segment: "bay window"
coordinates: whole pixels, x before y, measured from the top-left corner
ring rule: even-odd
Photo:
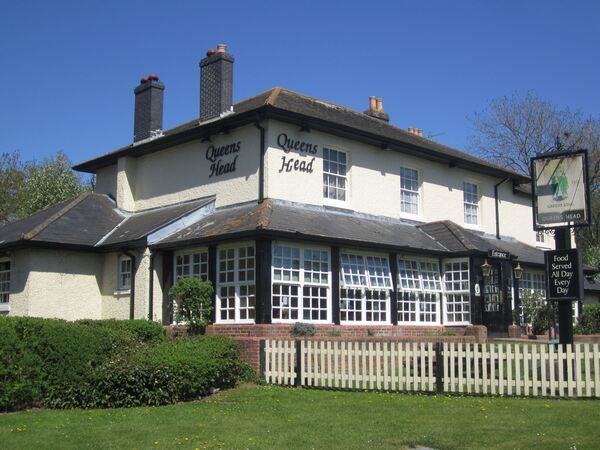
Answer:
[[[397,262],[398,266],[398,323],[419,323],[434,324],[439,323],[439,307],[442,291],[439,268],[439,263],[434,260],[420,260],[412,258],[399,257]]]
[[[8,258],[0,258],[0,312],[5,312],[9,310],[10,279],[10,274],[11,270],[10,261]]]
[[[277,322],[293,322],[297,321],[324,322],[330,321],[329,309],[330,299],[330,255],[328,249],[287,244],[275,243],[272,250],[272,321]]]
[[[469,264],[468,259],[456,259],[454,260],[448,260],[444,261],[444,277],[445,299],[445,323],[452,324],[468,324],[470,320],[470,294],[469,271]]]
[[[200,249],[193,249],[175,253],[174,259],[175,275],[176,279],[184,277],[195,277],[205,281],[208,279],[208,253],[207,249],[204,248]]]
[[[341,252],[340,257],[340,318],[342,322],[389,322],[388,306],[390,302],[390,292],[392,285],[388,260],[387,256],[380,256],[369,254],[363,254],[351,252]]]
[[[254,245],[246,243],[219,247],[217,251],[217,301],[216,322],[254,323],[255,318],[256,295],[255,288],[255,252]]]

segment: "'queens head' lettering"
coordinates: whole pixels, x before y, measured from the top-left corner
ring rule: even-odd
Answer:
[[[241,141],[236,142],[227,145],[216,147],[213,145],[209,146],[206,151],[206,159],[213,163],[223,156],[239,152],[241,147]]]

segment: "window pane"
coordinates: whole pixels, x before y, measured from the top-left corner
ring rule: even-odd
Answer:
[[[401,211],[403,212],[418,215],[419,195],[419,188],[418,171],[410,168],[400,167],[401,199]]]
[[[324,148],[323,159],[323,194],[324,198],[345,201],[346,197],[347,181],[346,176],[347,172],[346,159],[345,153],[330,149]]]

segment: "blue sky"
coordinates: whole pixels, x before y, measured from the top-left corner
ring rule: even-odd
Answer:
[[[225,42],[236,57],[234,95],[235,102],[277,85],[358,109],[367,109],[369,95],[381,96],[392,123],[403,128],[418,127],[445,144],[466,150],[471,129],[468,117],[485,106],[490,99],[531,90],[546,100],[598,117],[600,101],[599,23],[600,2],[592,1],[313,1],[108,1],[3,1],[0,19],[0,151],[20,150],[23,159],[42,159],[61,149],[76,163],[131,143],[133,124],[133,90],[141,77],[155,71],[166,85],[164,126],[168,128],[198,116],[199,61],[208,49]]]

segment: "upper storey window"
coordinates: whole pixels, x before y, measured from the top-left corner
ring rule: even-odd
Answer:
[[[417,170],[405,167],[401,167],[400,170],[401,196],[401,212],[414,215],[419,215],[419,174]]]
[[[345,202],[347,201],[347,156],[345,152],[335,150],[326,148],[323,148],[323,194],[324,198]]]
[[[465,224],[472,225],[476,226],[479,225],[479,202],[478,187],[475,183],[463,182],[464,202],[464,220]]]

